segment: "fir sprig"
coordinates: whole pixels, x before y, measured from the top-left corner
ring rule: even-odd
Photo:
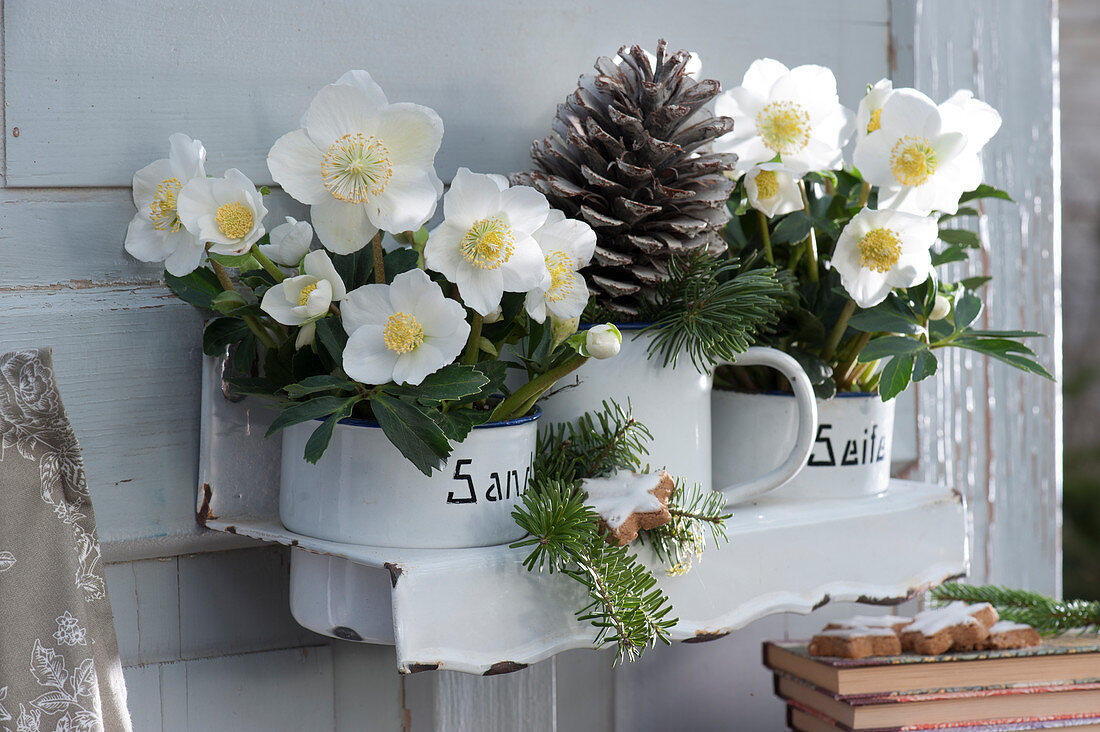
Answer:
[[[604,477],[622,469],[639,470],[648,452],[648,445],[653,439],[647,427],[631,416],[628,402],[626,410],[613,400],[604,400],[598,412],[586,412],[577,422],[561,423],[542,429],[539,433],[533,472],[539,481],[556,481],[574,483],[585,478]]]
[[[932,596],[939,603],[961,600],[970,603],[989,603],[995,607],[1002,619],[1032,625],[1040,634],[1049,635],[1072,630],[1084,630],[1094,633],[1100,632],[1100,603],[1078,600],[1060,601],[1032,591],[1020,590],[994,585],[975,586],[958,583],[948,583],[932,589]]]
[[[681,479],[676,479],[676,486],[668,505],[673,521],[654,529],[643,530],[640,534],[649,540],[657,557],[670,567],[667,573],[675,575],[686,573],[700,559],[706,546],[708,532],[715,547],[727,541],[724,522],[732,515],[725,511],[725,496],[717,491],[706,491],[697,484],[687,489]]]
[[[578,619],[592,624],[597,630],[595,641],[597,648],[612,644],[617,646],[616,662],[636,660],[646,648],[660,641],[669,644],[669,631],[677,621],[668,617],[672,607],[668,598],[657,586],[655,578],[626,547],[609,545],[598,530],[598,515],[584,503],[586,495],[569,483],[551,480],[524,494],[522,506],[517,506],[511,515],[530,536],[514,544],[513,548],[534,547],[523,563],[531,571],[563,572],[586,588],[590,602],[576,612]]]
[[[660,356],[664,366],[675,365],[679,354],[686,350],[694,366],[701,371],[709,370],[717,364],[732,360],[750,346],[756,334],[776,324],[786,292],[777,278],[774,267],[751,269],[734,259],[704,255],[670,259],[668,278],[656,284],[652,304],[643,311],[643,319],[653,323],[646,330],[654,335],[648,350],[650,358]]]

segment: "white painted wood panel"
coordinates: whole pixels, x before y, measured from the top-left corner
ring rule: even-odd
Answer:
[[[334,714],[332,649],[322,646],[132,667],[124,669],[131,700],[130,704],[135,732],[299,732],[303,730],[332,729]]]
[[[732,84],[755,57],[768,54],[794,63],[814,61],[836,69],[845,95],[853,98],[871,73],[884,67],[887,2],[775,0],[769,3],[704,0],[683,8],[660,0],[597,2],[589,0],[480,0],[462,3],[336,0],[323,3],[265,3],[242,0],[185,4],[131,0],[77,4],[64,0],[8,0],[5,4],[7,185],[12,186],[128,186],[134,170],[163,155],[168,133],[183,130],[207,144],[210,171],[237,166],[258,182],[270,182],[264,158],[274,140],[294,127],[317,89],[350,68],[370,69],[394,101],[417,101],[439,111],[447,128],[437,165],[446,181],[459,165],[504,172],[525,168],[529,142],[546,134],[555,108],[599,55],[612,55],[621,44],[638,42],[652,47],[660,36],[701,53],[707,74]]]
[[[1056,91],[1052,70],[1056,52],[1052,24],[1057,5],[1049,0],[980,0],[966,5],[963,13],[957,3],[931,0],[895,1],[897,46],[913,50],[895,78],[942,100],[958,88],[969,88],[1000,111],[1005,123],[984,152],[986,180],[1010,193],[1019,204],[988,203],[982,236],[990,251],[967,271],[995,277],[984,293],[987,307],[980,320],[983,328],[1023,328],[1047,333],[1051,337],[1031,342],[1053,374],[1061,375],[1060,224]],[[920,477],[953,485],[964,491],[974,512],[973,579],[1026,587],[1049,593],[1060,591],[1061,387],[963,351],[944,357],[938,377],[918,385]]]

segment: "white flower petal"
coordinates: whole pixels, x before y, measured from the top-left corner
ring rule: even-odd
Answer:
[[[170,149],[169,158],[174,176],[184,183],[195,177],[205,177],[204,163],[206,156],[206,152],[201,142],[181,133],[174,133],[169,138]]]
[[[389,299],[395,311],[412,313],[416,311],[416,303],[421,293],[432,288],[439,289],[422,269],[412,269],[394,277],[389,289]]]
[[[552,314],[560,320],[567,320],[580,317],[587,305],[589,297],[588,290],[583,278],[579,274],[573,273],[565,282],[569,283],[560,289],[561,298],[557,300],[549,300],[546,304]]]
[[[342,363],[345,373],[358,382],[370,385],[384,384],[393,380],[395,367],[399,355],[385,346],[383,335],[383,325],[364,325],[352,332],[343,351]]]
[[[508,226],[516,235],[520,233],[529,235],[543,225],[550,211],[549,203],[543,194],[528,186],[514,186],[506,190],[500,192],[501,207],[508,217]]]
[[[286,223],[276,226],[270,233],[270,244],[260,246],[261,252],[277,263],[289,267],[296,266],[309,250],[313,236],[313,229],[308,221],[297,221],[291,217],[286,217]]]
[[[393,381],[398,384],[419,385],[426,376],[437,371],[451,361],[444,359],[443,354],[429,342],[425,341],[411,352],[399,356],[393,370]]]
[[[456,281],[454,275],[465,262],[459,249],[460,244],[465,232],[457,229],[450,223],[446,221],[431,231],[424,252],[426,268],[440,273],[452,281]]]
[[[461,340],[464,344],[469,332],[469,325],[466,321],[466,311],[461,304],[449,298],[445,297],[437,284],[430,282],[431,286],[422,290],[416,300],[413,308],[427,338],[449,338],[461,332]]]
[[[500,211],[502,192],[493,179],[488,176],[474,173],[466,168],[459,168],[444,198],[444,219],[465,232],[475,222],[496,214]]]
[[[345,135],[360,133],[372,134],[375,122],[380,108],[370,93],[357,86],[346,84],[334,84],[323,87],[317,94],[311,103],[305,115],[305,129],[309,137],[321,151],[327,152],[335,142]]]
[[[326,251],[318,250],[305,255],[302,271],[327,282],[330,288],[331,300],[339,302],[346,297],[346,288]]]
[[[373,236],[378,232],[378,227],[371,223],[364,205],[344,202],[330,196],[311,207],[311,220],[319,239],[324,247],[335,254],[349,254],[357,251],[368,245]]]
[[[309,205],[314,205],[324,200],[334,198],[324,186],[321,172],[324,152],[315,145],[304,130],[295,130],[279,138],[268,153],[267,162],[273,179],[292,197],[302,203]]]
[[[896,184],[893,173],[890,167],[890,158],[893,147],[898,139],[885,130],[880,129],[869,134],[857,143],[853,153],[853,163],[865,180],[873,185],[884,186]]]
[[[545,263],[545,257],[538,245],[530,236],[517,236],[512,255],[500,268],[503,289],[512,292],[525,292],[538,287],[548,287],[550,283],[550,275]]]
[[[372,223],[380,229],[391,232],[415,231],[425,224],[434,213],[439,195],[437,188],[428,170],[410,165],[401,165],[394,168],[391,178],[380,195],[370,197],[365,204]]]
[[[165,269],[171,274],[178,277],[186,276],[198,268],[206,257],[206,249],[198,239],[184,231],[180,231],[168,235],[176,240],[173,253],[165,261]]]
[[[163,262],[172,254],[175,248],[175,242],[168,237],[166,232],[162,232],[155,229],[149,220],[138,214],[131,221],[128,227],[125,239],[124,248],[132,256],[141,261],[148,262]]]
[[[504,290],[502,268],[481,270],[471,267],[464,267],[457,272],[457,277],[454,281],[465,304],[483,316],[492,312],[500,303]]]
[[[390,300],[389,286],[375,283],[362,286],[348,293],[341,306],[341,318],[346,332],[350,335],[363,326],[370,324],[383,324],[396,312]]]
[[[310,318],[301,316],[296,312],[297,304],[297,297],[295,293],[293,304],[289,301],[288,290],[293,289],[293,284],[289,285],[284,281],[273,286],[265,292],[260,304],[260,308],[278,322],[284,325],[301,325]]]
[[[149,217],[150,206],[153,202],[157,188],[164,180],[173,176],[171,164],[166,158],[154,162],[136,172],[133,178],[133,197],[135,205],[139,213],[147,218]],[[186,182],[181,179],[181,184]]]
[[[940,133],[941,125],[939,111],[932,100],[916,89],[898,89],[890,97],[881,109],[880,122],[882,129],[897,130],[904,134],[918,135],[929,138],[937,137]]]
[[[465,310],[451,299],[447,301],[458,306],[460,313],[455,326],[449,334],[440,336],[434,336],[427,333],[427,328],[425,325],[426,343],[429,343],[441,353],[445,364],[453,362],[464,349],[470,333],[470,325],[465,320]]]
[[[433,166],[435,156],[440,146],[444,130],[443,122],[435,111],[427,107],[410,103],[399,103],[388,106],[380,112],[375,123],[375,134],[389,150],[391,163],[396,166],[409,165],[425,169]]]
[[[388,100],[383,90],[373,79],[369,73],[363,70],[348,70],[334,83],[340,85],[348,85],[357,87],[365,92],[373,106],[379,108],[388,105]]]
[[[789,72],[788,67],[776,60],[769,58],[762,58],[754,61],[747,70],[742,80],[742,86],[766,98],[770,93],[773,86],[778,80]]]
[[[547,313],[547,307],[546,292],[539,290],[532,290],[526,294],[525,303],[525,309],[529,316],[537,322],[544,323]]]
[[[295,340],[295,349],[299,350],[303,347],[312,344],[315,338],[316,326],[316,321],[311,321],[302,325]]]

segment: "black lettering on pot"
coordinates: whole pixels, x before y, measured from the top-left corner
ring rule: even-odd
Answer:
[[[825,432],[832,429],[832,424],[823,423],[819,425],[815,442],[815,447],[808,462],[809,466],[835,466],[836,463],[831,441],[829,437],[825,436]],[[817,457],[817,444],[824,444],[828,456],[827,460],[823,459]]]
[[[472,476],[467,473],[461,472],[463,467],[472,463],[472,459],[458,459],[456,463],[453,479],[467,482],[468,497],[456,498],[453,491],[448,492],[446,503],[455,503],[459,504],[476,503],[477,499],[475,489],[475,485]]]

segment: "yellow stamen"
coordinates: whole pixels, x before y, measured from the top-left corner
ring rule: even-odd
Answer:
[[[182,186],[180,180],[174,177],[165,178],[158,186],[150,207],[150,218],[155,230],[177,232],[183,227],[176,210],[178,193]]]
[[[346,202],[361,203],[371,197],[380,195],[391,178],[393,169],[388,148],[379,139],[359,133],[345,135],[332,144],[323,159],[322,168],[323,184],[335,198]]]
[[[756,116],[756,126],[763,142],[770,149],[779,154],[791,154],[799,152],[808,144],[811,129],[809,115],[800,105],[789,101],[776,101],[764,107]]]
[[[754,180],[757,188],[757,198],[765,200],[770,199],[776,196],[779,191],[779,185],[775,171],[767,170],[761,170],[756,176]]]
[[[253,212],[246,206],[238,201],[221,205],[217,210],[215,220],[219,228],[226,237],[233,239],[238,239],[242,238],[252,231],[254,220]]]
[[[925,137],[907,136],[898,140],[892,151],[890,165],[895,178],[902,186],[919,186],[925,183],[935,172],[937,164],[936,154],[930,143]]]
[[[300,291],[298,297],[298,306],[305,306],[308,301],[309,295],[318,288],[318,283],[314,282],[303,287]]]
[[[477,269],[496,269],[509,260],[514,250],[514,237],[505,224],[498,218],[487,218],[475,222],[463,237],[460,243],[460,251],[465,259]]]
[[[867,127],[867,134],[878,130],[881,128],[881,108],[872,111]]]
[[[575,279],[571,263],[571,258],[563,252],[555,252],[545,257],[545,262],[552,279],[551,285],[545,296],[547,301],[560,302],[575,286]]]
[[[388,319],[383,331],[384,344],[391,350],[399,354],[410,353],[422,344],[425,338],[423,328],[413,315],[402,312],[397,312]]]
[[[897,262],[901,253],[901,241],[896,231],[884,228],[878,228],[870,231],[861,239],[858,245],[860,252],[860,267],[883,273],[888,272]]]

